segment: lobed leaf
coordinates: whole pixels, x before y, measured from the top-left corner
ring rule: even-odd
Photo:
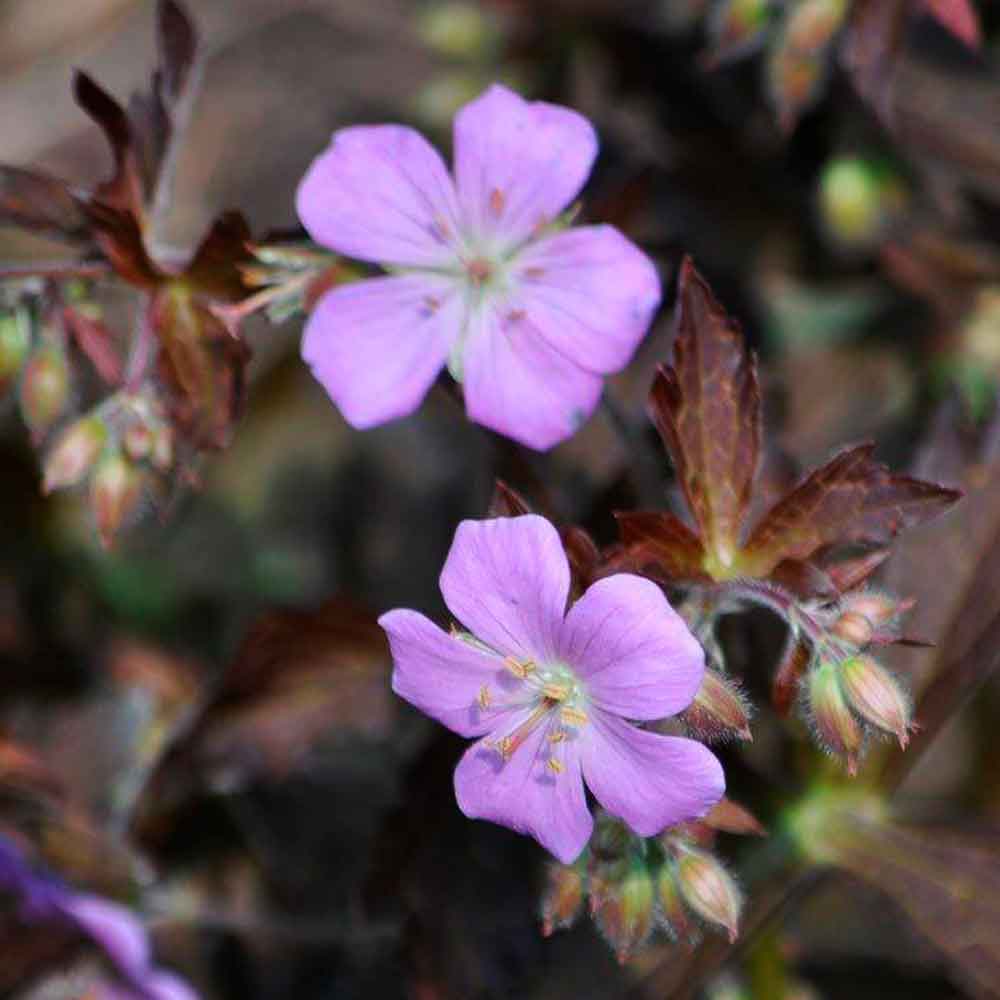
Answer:
[[[747,514],[760,453],[761,434],[760,393],[755,360],[747,354],[739,325],[729,317],[691,261],[685,257],[679,279],[673,364],[661,367],[650,397],[650,413],[673,461],[686,501],[697,523],[708,564],[723,568],[730,566],[739,544],[743,522]]]
[[[921,524],[947,509],[962,496],[960,491],[903,475],[895,475],[873,458],[873,444],[865,444],[843,449],[823,466],[815,470],[765,514],[748,539],[740,558],[740,567],[752,575],[765,576],[782,561],[807,559],[827,545],[855,543],[882,545],[892,540],[901,530]]]
[[[678,518],[669,512],[616,512],[616,516],[626,552],[635,569],[669,583],[683,581],[709,579],[702,565],[705,555],[700,538]]]

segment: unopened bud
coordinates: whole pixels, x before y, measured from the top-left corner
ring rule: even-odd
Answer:
[[[694,936],[690,919],[682,900],[676,878],[676,867],[671,863],[662,864],[657,877],[657,897],[659,902],[661,923],[668,934],[675,941],[689,940]]]
[[[882,166],[858,157],[840,157],[830,162],[824,170],[820,181],[819,202],[822,219],[827,231],[834,241],[847,248],[864,248],[876,246],[885,233],[887,227],[902,208],[905,200],[904,189],[894,174]]]
[[[808,675],[808,709],[819,739],[830,753],[845,759],[849,774],[857,774],[857,763],[863,740],[863,732],[860,724],[850,710],[841,687],[838,664],[833,662],[822,662]]]
[[[855,611],[847,611],[839,616],[830,628],[831,633],[858,648],[863,648],[871,642],[875,632],[873,624],[866,616]]]
[[[30,319],[26,310],[22,307],[0,314],[0,392],[4,391],[21,368],[27,356],[31,342],[31,330]]]
[[[654,921],[654,889],[652,879],[645,864],[637,862],[630,865],[621,880],[603,899],[596,913],[597,925],[614,950],[620,963],[624,963],[632,952],[646,941],[651,933]]]
[[[585,878],[582,872],[576,865],[569,866],[552,863],[547,868],[547,884],[542,897],[542,909],[543,935],[549,937],[555,929],[568,928],[575,922],[582,910],[585,894]]]
[[[20,407],[25,422],[35,435],[43,435],[62,416],[69,401],[70,387],[68,365],[64,351],[51,345],[43,345],[34,350],[23,367],[20,386]]]
[[[888,671],[869,655],[859,655],[849,659],[841,665],[841,685],[847,702],[855,712],[878,729],[895,735],[903,749],[908,744],[911,721],[911,709],[909,701],[899,684]]]
[[[845,611],[855,612],[864,616],[876,627],[885,625],[894,621],[913,604],[909,601],[901,601],[890,595],[874,590],[868,590],[848,595],[844,598],[843,605]]]
[[[419,31],[422,38],[429,47],[444,55],[455,58],[468,58],[480,55],[488,49],[496,35],[496,30],[480,4],[453,0],[450,2],[436,3],[426,9],[419,21]]]
[[[97,465],[91,480],[91,506],[101,541],[106,548],[110,548],[119,529],[137,507],[141,498],[142,476],[133,464],[120,454],[110,454]]]
[[[743,693],[734,681],[713,668],[706,668],[701,685],[691,705],[680,716],[694,738],[707,742],[735,738],[746,740],[752,739],[749,727],[749,706]]]
[[[709,922],[727,929],[730,942],[736,939],[743,902],[742,895],[735,882],[720,862],[708,852],[688,847],[682,851],[676,862],[676,876],[678,888],[685,903],[696,915]]]
[[[88,416],[76,421],[61,434],[45,459],[43,489],[45,493],[76,485],[82,480],[98,457],[106,444],[108,436],[107,426],[98,416]]]

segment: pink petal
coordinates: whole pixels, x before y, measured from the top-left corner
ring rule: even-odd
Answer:
[[[517,285],[514,301],[549,346],[584,369],[606,374],[620,370],[628,363],[648,329],[661,299],[660,279],[651,260],[612,226],[576,227],[529,244],[517,255],[512,276]]]
[[[154,1000],[198,1000],[198,996],[186,982],[174,974],[159,970],[154,970],[145,980],[142,985],[146,994]]]
[[[660,735],[639,729],[614,716],[595,711],[579,740],[585,781],[596,798],[607,811],[620,818],[639,836],[654,836],[670,825],[704,816],[722,798],[725,788],[724,772],[715,756],[701,744],[689,739]]]
[[[681,618],[670,606],[657,584],[634,575],[619,574],[596,581],[568,611],[560,640],[560,655],[586,683],[588,695],[598,706],[616,715],[639,720],[661,719],[679,713],[691,703],[701,683],[704,670],[704,651]]]
[[[150,946],[145,928],[132,911],[124,906],[91,895],[71,895],[60,906],[66,916],[76,924],[82,932],[94,941],[118,970],[127,977],[136,977],[146,973],[150,960]]]
[[[297,189],[296,204],[298,215],[311,237],[320,244],[345,255],[367,261],[402,266],[439,267],[454,263],[459,221],[456,192],[443,160],[430,144],[415,130],[397,125],[355,126],[334,132],[329,148],[314,160]]]
[[[583,368],[549,346],[529,315],[514,307],[501,313],[484,307],[478,311],[475,328],[468,335],[463,358],[463,384],[468,416],[473,420],[537,450],[546,450],[572,435],[590,417],[599,400],[602,387],[601,377]]]
[[[394,663],[392,686],[395,692],[425,713],[463,736],[480,736],[497,726],[499,715],[517,700],[525,684],[505,668],[498,657],[481,652],[464,640],[444,632],[423,615],[411,610],[397,609],[383,615],[378,621],[388,635]],[[484,687],[488,692],[485,709],[480,702]]]
[[[302,343],[302,356],[351,425],[362,430],[408,414],[418,407],[443,366],[452,343],[460,332],[464,307],[452,283],[443,278],[424,274],[369,279],[335,288],[321,298],[309,318]]]
[[[569,566],[557,532],[549,522],[536,514],[479,521],[465,520],[459,525],[440,577],[441,592],[449,609],[474,635],[500,653],[525,661],[549,661],[553,656],[568,597],[570,580]]]
[[[456,796],[461,811],[469,818],[486,819],[533,837],[563,863],[570,863],[578,857],[590,838],[593,822],[586,803],[580,767],[579,753],[574,741],[568,740],[554,744],[548,740],[548,725],[539,725],[506,762],[490,745],[491,739],[480,740],[468,749],[457,766],[454,777]],[[554,752],[563,770],[556,774],[547,762]]]
[[[580,191],[590,172],[599,147],[594,129],[583,115],[564,107],[541,102],[529,102],[497,83],[458,112],[454,125],[455,172],[458,195],[466,227],[475,236],[498,234],[508,249],[526,239],[538,226],[553,221]]]

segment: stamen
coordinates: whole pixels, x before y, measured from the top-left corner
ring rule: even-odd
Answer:
[[[554,757],[550,757],[547,762],[549,767],[554,773],[559,774],[563,773],[564,769],[563,763]]]
[[[530,660],[522,663],[512,656],[509,656],[504,659],[504,665],[517,677],[522,680],[527,678],[536,668],[534,663]]]
[[[588,722],[588,717],[585,712],[577,708],[570,706],[563,706],[560,712],[560,717],[562,721],[570,725],[577,727],[584,725]]]
[[[505,761],[509,760],[514,753],[548,716],[551,708],[543,701],[531,714],[527,719],[510,734],[497,741],[494,745]]]
[[[545,684],[542,689],[543,695],[548,699],[554,702],[562,702],[569,696],[570,690],[566,684],[562,684],[551,682]]]
[[[480,690],[478,695],[477,702],[480,708],[485,711],[491,706],[491,696],[487,685],[483,685]]]
[[[499,217],[502,213],[504,208],[505,200],[503,192],[499,188],[494,188],[491,192],[489,202],[490,210],[495,217]]]
[[[549,742],[555,744],[565,741],[566,737],[566,731],[560,728],[556,728],[549,734],[548,738]]]

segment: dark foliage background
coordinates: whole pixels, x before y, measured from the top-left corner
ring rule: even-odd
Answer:
[[[8,393],[0,422],[0,756],[5,824],[29,831],[51,865],[79,883],[128,898],[138,854],[161,876],[144,898],[160,956],[213,998],[649,998],[704,992],[711,997],[965,997],[1000,993],[995,833],[1000,814],[995,733],[1000,702],[995,666],[1000,483],[990,387],[1000,368],[999,244],[1000,90],[993,49],[1000,23],[994,4],[981,3],[983,47],[974,53],[926,13],[907,27],[893,117],[851,79],[833,45],[823,91],[791,131],[780,128],[760,52],[708,72],[697,0],[511,0],[465,4],[382,0],[191,0],[205,55],[163,240],[188,248],[220,210],[241,208],[256,233],[294,227],[294,185],[334,128],[357,121],[410,121],[446,145],[452,110],[495,78],[580,110],[596,122],[604,144],[583,216],[615,222],[654,256],[665,278],[666,307],[634,363],[610,384],[617,417],[603,409],[572,441],[541,457],[467,424],[452,395],[439,386],[414,418],[362,434],[349,430],[297,358],[301,322],[250,321],[250,404],[230,447],[200,467],[201,488],[184,490],[105,551],[96,542],[85,500],[71,494],[42,498],[37,458]],[[938,679],[936,711],[950,721],[889,767],[906,819],[949,825],[946,840],[924,831],[861,849],[838,873],[811,874],[788,891],[780,873],[753,890],[776,899],[730,954],[714,944],[693,957],[660,941],[620,968],[589,922],[544,940],[538,921],[543,855],[531,841],[459,815],[450,783],[461,742],[391,698],[386,651],[371,616],[393,606],[412,606],[444,619],[436,578],[459,519],[483,516],[499,477],[558,519],[579,523],[605,544],[617,537],[612,511],[661,504],[674,482],[644,409],[656,362],[668,356],[674,279],[683,252],[691,253],[760,356],[776,479],[826,458],[834,447],[874,436],[882,461],[967,487],[969,499],[948,517],[907,537],[881,576],[897,593],[919,597],[910,629],[936,649],[892,651],[892,664],[918,684]],[[41,167],[87,185],[106,175],[105,147],[71,100],[69,74],[78,65],[124,96],[149,74],[154,4],[132,0],[5,0],[0,6],[0,162]],[[780,801],[804,783],[802,723],[781,721],[765,706],[783,629],[764,611],[724,623],[729,661],[761,708],[752,743],[722,748],[731,793],[776,830]],[[899,179],[889,222],[847,248],[843,217],[824,209],[819,192],[835,157],[875,160]],[[0,947],[0,993],[16,997],[75,996],[36,976],[50,961],[14,937]],[[41,238],[0,229],[0,256],[11,261],[53,256]],[[49,793],[19,770],[14,744],[33,747],[62,791]],[[747,844],[724,836],[719,849],[739,869]]]

